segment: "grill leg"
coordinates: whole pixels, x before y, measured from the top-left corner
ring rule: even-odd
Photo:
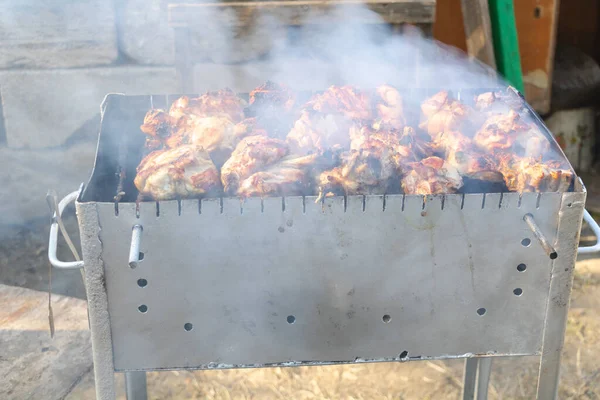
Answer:
[[[487,400],[489,383],[491,373],[492,359],[489,357],[484,357],[480,358],[474,357],[472,358],[467,358],[465,362],[465,366],[463,392],[462,400]]]
[[[463,390],[463,400],[475,400],[475,392],[477,377],[477,370],[479,362],[478,358],[472,357],[474,358],[467,358],[465,361],[464,379]]]
[[[491,372],[492,362],[492,357],[484,357],[479,360],[477,380],[477,400],[488,400],[488,391]]]
[[[131,371],[125,373],[125,380],[127,400],[147,400],[147,394],[146,373],[138,371]]]

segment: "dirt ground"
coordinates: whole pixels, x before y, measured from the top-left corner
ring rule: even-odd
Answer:
[[[187,371],[157,372],[148,374],[148,389],[150,399],[454,399],[459,398],[462,386],[463,360],[449,361],[425,361],[406,363],[387,363],[318,367],[282,368],[191,372]],[[600,332],[600,258],[581,258],[577,264],[574,290],[569,317],[565,350],[563,357],[559,399],[600,399]],[[8,226],[0,228],[0,282],[46,291],[48,282],[48,265],[46,257],[49,220],[42,219],[25,227]],[[537,358],[495,358],[490,389],[490,399],[534,399],[538,365]],[[53,271],[53,292],[84,298],[85,294],[78,271]],[[66,398],[70,400],[94,398],[93,373],[88,373]],[[76,221],[72,213],[67,212],[66,224],[70,232],[77,232]],[[122,375],[118,374],[119,398],[125,399]],[[68,250],[63,245],[58,252],[65,259]],[[583,238],[589,237],[589,232],[584,229]]]

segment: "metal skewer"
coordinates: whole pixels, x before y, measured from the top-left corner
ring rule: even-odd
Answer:
[[[538,240],[540,244],[545,251],[552,260],[556,259],[558,255],[556,251],[550,244],[547,239],[541,231],[530,212],[523,217],[523,219],[531,230],[534,235]]]

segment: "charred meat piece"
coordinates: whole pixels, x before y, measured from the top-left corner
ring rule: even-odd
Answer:
[[[262,110],[268,109],[272,109],[285,112],[291,111],[295,104],[295,94],[286,86],[275,83],[271,81],[267,81],[266,83],[256,88],[250,92],[249,100],[250,108],[257,109],[259,114]]]
[[[421,108],[425,120],[418,126],[426,131],[433,137],[437,135],[441,132],[453,130],[464,131],[471,131],[471,123],[474,116],[472,110],[467,106],[456,100],[451,99],[447,91],[441,91],[422,103]]]
[[[385,147],[382,147],[369,150],[352,150],[341,154],[341,165],[330,170],[322,172],[318,177],[319,195],[317,202],[330,193],[340,193],[350,195],[384,194],[388,188],[391,180],[398,172],[397,161],[394,156],[393,150]]]
[[[519,112],[524,111],[522,100],[518,96],[507,91],[500,91],[496,92],[489,92],[483,93],[475,97],[475,109],[482,112],[489,113],[507,113],[511,110]]]
[[[208,92],[196,98],[190,98],[184,96],[175,101],[172,105],[169,112],[170,116],[177,119],[188,116],[199,117],[206,117],[222,115],[226,115],[234,122],[239,122],[245,117],[244,113],[245,101],[238,97],[235,92],[229,89]]]
[[[172,149],[155,151],[147,155],[139,164],[134,182],[140,193],[156,200],[164,200],[197,196],[220,191],[219,172],[211,160],[207,152],[195,146],[182,146]]]
[[[161,109],[150,109],[145,116],[143,125],[139,126],[142,132],[147,135],[145,147],[151,150],[159,149],[163,147],[165,140],[172,134],[172,127],[175,120],[167,113]]]
[[[356,120],[366,120],[372,118],[371,99],[367,94],[351,86],[332,86],[324,92],[316,95],[311,98],[306,105],[304,109],[324,114],[340,114],[349,119]]]
[[[499,171],[503,174],[505,183],[507,187],[510,191],[521,192],[562,192],[568,190],[574,177],[574,173],[565,162],[553,161],[542,162],[530,157],[519,157],[513,154],[503,154],[499,161]]]
[[[429,157],[419,162],[410,163],[411,170],[401,179],[401,185],[404,193],[409,194],[427,195],[430,194],[448,194],[455,193],[462,187],[463,183],[462,179],[457,169],[447,163],[442,159],[438,157]]]
[[[264,196],[289,196],[306,194],[311,185],[310,171],[315,162],[317,155],[310,155],[301,157],[290,155],[282,159],[265,170],[257,172],[242,181],[237,192],[241,197]]]
[[[263,127],[269,134],[269,136],[284,139],[292,127],[294,122],[298,117],[295,109],[296,101],[295,94],[286,86],[277,84],[271,81],[267,81],[266,83],[253,90],[250,94],[250,99],[249,106],[246,110],[246,115],[254,117],[258,119]]]
[[[223,165],[221,171],[221,178],[225,193],[232,194],[237,193],[241,182],[249,177],[253,174],[273,164],[288,154],[289,150],[288,146],[284,141],[260,135],[253,135],[242,139],[238,144],[228,160]]]
[[[387,85],[380,85],[376,90],[378,97],[376,101],[376,118],[372,125],[373,129],[378,130],[400,130],[404,127],[406,122],[405,120],[403,102],[402,98],[398,90],[391,86]]]
[[[511,110],[505,114],[495,114],[489,117],[475,135],[474,140],[475,144],[481,149],[492,154],[498,151],[511,151],[521,156],[539,157],[549,150],[550,144],[548,140],[538,128],[524,120],[517,111]]]
[[[475,179],[494,181],[502,181],[502,175],[497,170],[497,164],[492,156],[482,151],[476,147],[471,139],[455,131],[448,131],[438,134],[433,142],[434,147],[438,153],[443,154],[447,163],[457,169],[460,175]]]

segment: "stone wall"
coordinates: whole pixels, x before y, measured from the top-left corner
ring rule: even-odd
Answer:
[[[96,121],[103,98],[109,92],[132,94],[173,93],[177,89],[176,73],[173,64],[173,33],[167,22],[167,1],[155,0],[60,0],[52,2],[42,2],[35,0],[10,0],[0,2],[0,91],[2,102],[0,117],[0,145],[12,148],[52,148],[63,145],[71,135],[85,129],[92,129],[97,133],[97,126],[85,122]]]

